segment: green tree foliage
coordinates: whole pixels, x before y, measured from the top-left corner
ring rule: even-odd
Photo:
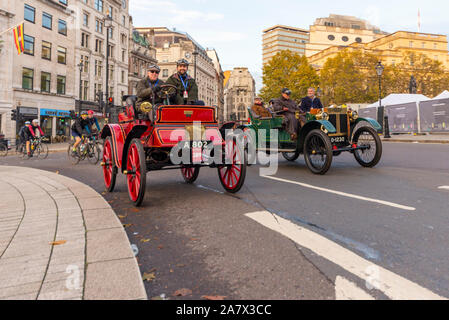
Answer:
[[[270,99],[280,97],[282,88],[289,88],[292,92],[292,100],[299,100],[305,96],[309,87],[317,87],[319,84],[319,76],[313,67],[309,65],[307,58],[291,51],[286,50],[278,53],[271,59],[269,63],[264,65],[263,70],[263,82],[264,86],[261,91],[261,96],[265,101],[269,101]]]

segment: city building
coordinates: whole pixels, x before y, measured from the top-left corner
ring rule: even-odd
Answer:
[[[218,55],[215,49],[208,49],[207,52],[208,56],[212,59],[215,69],[215,83],[213,84],[214,98],[212,105],[217,107],[217,119],[219,123],[223,123],[224,119],[224,80],[225,78]]]
[[[309,42],[309,31],[302,29],[288,26],[276,25],[263,31],[263,64],[268,63],[274,55],[281,51],[285,50],[289,50],[296,53],[300,55],[305,55],[306,44]]]
[[[0,115],[0,135],[4,135],[8,140],[12,140],[15,136],[15,128],[11,119],[11,111],[14,107],[12,85],[13,71],[11,62],[13,58],[15,48],[13,42],[12,32],[7,32],[0,35]],[[14,14],[1,8],[0,11],[0,33],[12,27],[14,22]]]
[[[383,63],[392,65],[402,63],[404,56],[412,53],[417,54],[422,54],[426,55],[430,58],[441,62],[447,71],[449,71],[448,41],[446,35],[441,35],[401,31],[391,34],[367,43],[354,43],[344,46],[333,46],[326,49],[309,57],[309,61],[316,69],[320,69],[328,59],[334,57],[342,50],[361,50],[376,55]]]
[[[71,2],[71,7],[76,11],[75,34],[75,83],[78,84],[76,92],[78,111],[92,109],[97,112],[97,116],[101,116],[104,110],[98,103],[97,93],[102,92],[104,101],[109,97],[113,97],[115,105],[120,105],[122,96],[128,93],[129,55],[130,20],[129,13],[129,0],[77,0]],[[109,58],[106,57],[108,47],[109,45]],[[105,68],[108,60],[109,70]]]
[[[208,56],[207,51],[188,34],[183,32],[169,29],[165,27],[147,27],[143,28],[135,28],[139,33],[150,38],[154,35],[155,46],[157,51],[156,56],[158,64],[162,71],[160,78],[166,80],[176,72],[177,61],[183,58],[190,62],[189,74],[196,79],[199,90],[199,100],[204,101],[206,105],[213,105],[216,100],[214,87],[216,80],[216,71],[213,60]]]
[[[349,16],[331,14],[328,18],[318,18],[313,25],[310,26],[309,33],[309,41],[305,47],[305,53],[307,57],[309,57],[333,46],[346,46],[352,43],[367,44],[388,34],[366,21],[355,17]]]
[[[231,120],[238,121],[245,121],[249,118],[248,107],[250,107],[254,104],[255,92],[255,80],[247,68],[238,67],[233,69],[224,89],[224,98],[225,104],[224,108],[225,112],[224,117],[225,121]]]
[[[5,93],[1,93],[11,105],[20,115],[20,121],[16,122],[10,121],[5,126],[8,132],[6,136],[14,141],[18,131],[26,120],[39,119],[45,135],[50,138],[59,135],[69,135],[68,119],[70,110],[73,110],[75,89],[73,72],[75,59],[74,30],[68,26],[73,24],[73,11],[67,7],[67,1],[63,0],[56,1],[18,0],[18,1],[2,1],[2,11],[7,12],[6,17],[8,21],[0,26],[13,27],[24,21],[24,54],[18,55],[13,40],[13,31],[6,33],[3,37],[5,54],[2,58],[7,60],[6,66],[2,62],[2,68],[6,68],[6,74],[2,76],[2,88],[8,88]],[[6,119],[10,120],[10,115],[6,115]],[[2,20],[6,16],[2,14]]]
[[[152,65],[157,64],[156,54],[156,50],[153,43],[154,39],[154,36],[148,37],[144,35],[141,35],[138,31],[131,28],[130,30],[131,32],[129,36],[129,79],[128,94],[133,95],[137,95],[137,86],[138,82],[147,76],[147,71],[149,66]],[[132,22],[132,18],[130,18],[131,24]]]

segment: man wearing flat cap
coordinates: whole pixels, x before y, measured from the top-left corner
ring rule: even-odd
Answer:
[[[255,118],[264,118],[271,117],[271,115],[267,109],[265,107],[262,98],[258,97],[257,96],[254,100],[254,104],[251,110],[254,117]]]
[[[273,104],[273,108],[275,112],[279,112],[284,115],[285,123],[285,128],[287,132],[291,135],[291,140],[297,140],[297,134],[299,127],[299,122],[296,118],[296,111],[300,110],[296,103],[290,99],[291,92],[288,88],[284,88],[281,92],[282,96],[278,99],[274,100]]]
[[[151,65],[148,69],[147,77],[140,81],[137,86],[137,94],[138,98],[137,103],[148,102],[153,103],[153,94],[155,94],[161,90],[161,86],[165,84],[160,78],[159,80],[160,68],[156,65]],[[162,99],[156,96],[155,97],[155,103],[163,103]]]

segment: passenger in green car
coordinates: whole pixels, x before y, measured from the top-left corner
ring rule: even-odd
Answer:
[[[260,97],[256,97],[254,101],[254,104],[251,110],[254,118],[271,118],[271,114],[269,112],[265,107],[261,98]]]
[[[298,106],[294,101],[290,99],[291,92],[288,88],[282,89],[282,96],[278,99],[274,100],[273,105],[274,112],[278,112],[284,116],[285,122],[284,121],[286,131],[291,135],[291,140],[297,140],[298,136],[297,135],[300,123],[296,117],[296,111],[301,110]]]

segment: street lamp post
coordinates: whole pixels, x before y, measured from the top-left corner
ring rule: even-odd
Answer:
[[[108,10],[106,17],[104,18],[104,22],[106,29],[106,34],[107,32],[106,39],[106,67],[105,65],[106,71],[106,92],[105,96],[107,102],[109,98],[109,57],[110,53],[109,48],[109,36],[110,28],[112,25],[112,19]],[[105,24],[108,22],[108,25]]]
[[[384,67],[380,61],[379,61],[377,65],[376,66],[376,72],[378,76],[379,82],[379,108],[382,108],[382,76],[384,69]],[[391,138],[389,131],[389,125],[388,118],[385,108],[384,111],[384,138]]]
[[[195,50],[192,54],[193,54],[194,58],[194,77],[196,80],[197,76],[197,57],[199,54],[199,52]]]
[[[79,97],[78,108],[78,112],[81,113],[81,108],[82,90],[82,73],[84,66],[82,59],[79,64],[77,66],[79,67],[80,73],[79,91]]]

